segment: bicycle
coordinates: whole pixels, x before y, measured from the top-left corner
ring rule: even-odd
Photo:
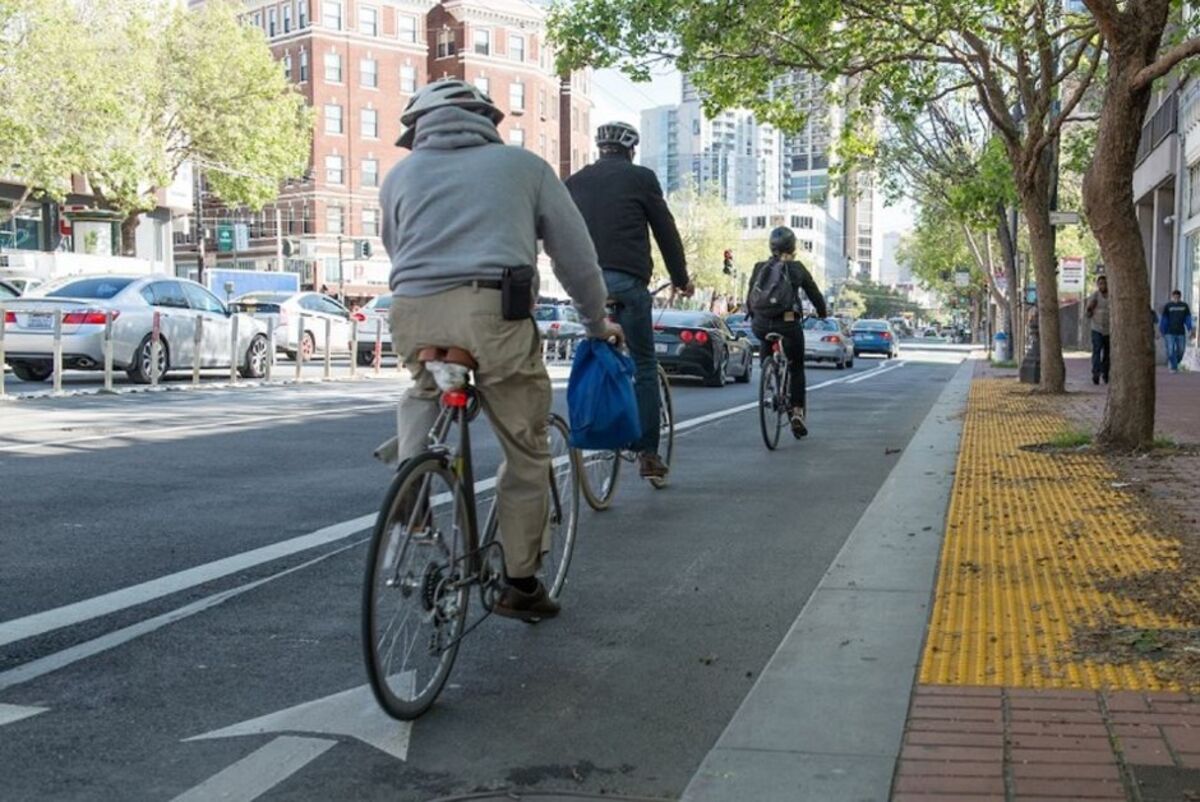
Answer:
[[[610,507],[614,496],[622,462],[635,463],[638,454],[626,449],[613,451],[573,450],[584,499],[593,510],[602,511]],[[658,363],[657,370],[659,397],[659,411],[660,433],[658,453],[666,465],[670,467],[673,454],[675,421],[668,377],[662,366]],[[664,489],[667,484],[667,477],[655,477],[648,480],[655,489]],[[615,317],[618,305],[611,302],[608,306],[611,318]],[[654,290],[651,295],[656,295],[671,285],[667,283]]]
[[[763,363],[760,380],[759,399],[758,405],[761,431],[766,446],[770,451],[777,448],[783,426],[790,414],[790,370],[783,350],[782,337],[779,333],[768,333],[765,339],[771,350],[770,355]],[[774,415],[773,429],[769,418]]]
[[[423,349],[417,358],[432,371],[442,392],[440,412],[430,432],[428,449],[402,463],[388,490],[375,525],[368,554],[363,600],[362,629],[365,661],[370,684],[381,707],[394,719],[412,720],[429,710],[449,677],[461,641],[490,615],[503,585],[503,550],[497,538],[497,504],[493,501],[480,536],[469,426],[480,411],[479,398],[467,374],[476,367],[470,354],[460,349]],[[562,418],[552,413],[548,420],[551,461],[549,472],[550,510],[539,575],[553,599],[561,597],[577,533],[580,488],[575,462],[570,452],[568,426]],[[477,586],[483,615],[467,626],[467,612],[471,588]]]

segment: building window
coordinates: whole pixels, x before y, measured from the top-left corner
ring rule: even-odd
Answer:
[[[292,80],[292,74],[293,64],[291,55],[289,53],[284,55],[282,60],[285,77],[289,82]]]
[[[414,43],[417,41],[417,18],[413,16],[398,13],[397,18],[398,39],[403,42]]]
[[[417,79],[416,68],[410,65],[401,66],[400,73],[401,91],[407,93],[412,93],[416,91],[417,87]]]
[[[305,48],[300,51],[300,82],[306,82],[309,78],[309,65],[308,52]]]
[[[343,79],[342,68],[342,58],[341,53],[326,53],[324,57],[324,77],[326,82],[341,84]]]
[[[298,28],[303,29],[308,28],[308,0],[299,0],[297,8],[298,12]]]
[[[378,62],[374,59],[365,58],[360,60],[361,85],[365,87],[372,88],[378,87]]]
[[[484,29],[478,29],[473,32],[473,48],[475,53],[481,55],[490,55],[491,47],[491,31]]]
[[[475,86],[486,95],[490,95],[490,80],[485,76],[481,75],[475,79]]]
[[[813,227],[813,218],[809,216],[792,215],[791,218],[791,227],[799,229],[807,229],[811,230]]]
[[[327,184],[340,185],[344,184],[344,166],[343,157],[339,155],[331,155],[325,157],[325,164],[326,180]]]
[[[509,33],[508,38],[508,45],[509,55],[512,59],[522,62],[525,60],[525,40],[523,35]]]
[[[342,10],[342,3],[338,0],[323,0],[322,5],[322,24],[326,27],[335,30],[342,30],[343,25]]]
[[[378,36],[379,32],[379,13],[378,9],[372,6],[359,6],[359,29],[361,33],[370,36]]]
[[[335,134],[340,134],[344,132],[343,125],[343,111],[342,106],[335,104],[326,104],[324,108],[325,114],[325,124],[324,129],[326,133]]]
[[[374,109],[362,109],[360,132],[362,137],[374,139],[378,137],[378,112]]]
[[[539,90],[539,117],[544,120],[546,118],[547,102],[546,90],[543,88]]]
[[[448,29],[444,29],[438,32],[437,47],[437,58],[445,58],[456,54],[456,45],[453,30]]]
[[[754,216],[753,227],[756,229],[765,229],[767,224],[767,218],[764,216]]]
[[[277,26],[278,14],[276,8],[273,7],[268,10],[268,37],[274,37],[277,32]]]
[[[344,216],[342,206],[330,206],[326,207],[326,234],[344,234]]]
[[[572,108],[571,111],[572,131],[579,132],[579,114],[577,108]]]
[[[509,131],[509,144],[517,146],[524,147],[525,143],[525,132],[523,128],[515,127]]]
[[[801,250],[805,252],[813,252],[813,242],[809,240],[800,240],[799,242]]]
[[[1200,163],[1189,166],[1189,216],[1195,216],[1200,214]]]
[[[255,12],[252,17],[253,22],[253,26],[261,29],[262,25],[262,17],[260,12]]]
[[[364,208],[362,211],[362,234],[366,236],[379,236],[379,210],[372,208]]]
[[[362,163],[362,177],[361,182],[364,187],[379,187],[379,162],[375,159],[364,159]]]
[[[525,110],[525,86],[523,82],[519,81],[514,81],[510,86],[510,110],[514,112]]]
[[[292,23],[293,7],[290,1],[285,3],[282,9],[282,27],[283,33],[289,33],[292,29]]]

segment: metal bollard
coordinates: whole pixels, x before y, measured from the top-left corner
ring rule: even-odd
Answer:
[[[303,345],[305,326],[305,316],[301,314],[298,320],[298,334],[296,343],[297,347],[296,352],[296,362],[295,381],[299,383],[302,379],[302,373],[304,357],[303,354]]]
[[[106,315],[103,344],[104,374],[104,393],[113,393],[113,326],[117,312],[109,311]]]
[[[7,321],[6,312],[2,304],[0,304],[0,398],[5,397],[5,334],[7,326]]]
[[[238,355],[239,335],[239,316],[235,313],[231,318],[231,338],[230,381],[233,385],[238,383],[239,375],[238,371],[239,365]]]
[[[160,340],[161,336],[161,317],[159,311],[154,311],[153,316],[151,339],[151,355],[150,382],[152,387],[157,387],[159,380],[159,358],[161,346]],[[140,353],[138,357],[140,360]]]
[[[329,381],[331,378],[331,360],[332,356],[331,337],[332,319],[327,317],[324,321],[324,356],[323,381]]]
[[[194,337],[194,354],[193,361],[192,382],[193,386],[198,386],[200,382],[200,367],[202,359],[203,329],[204,319],[202,315],[197,315]]]
[[[382,349],[382,320],[378,317],[376,321],[375,340],[373,360],[374,368],[374,373],[377,377],[381,371]]]
[[[351,327],[351,337],[349,345],[350,355],[350,365],[349,374],[352,379],[356,377],[357,360],[358,329],[358,322],[351,317],[352,322]]]
[[[267,334],[268,340],[268,357],[265,369],[265,382],[271,382],[272,380],[276,349],[275,328],[275,318],[268,318],[268,330]]]
[[[62,341],[63,312],[60,307],[55,312],[53,335],[53,390],[56,395],[62,392],[62,376],[63,364]]]

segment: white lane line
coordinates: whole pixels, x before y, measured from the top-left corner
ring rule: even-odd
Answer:
[[[225,802],[251,802],[267,792],[337,744],[335,740],[293,736],[281,736],[213,776],[201,784],[174,798],[171,802],[211,802],[216,799]]]
[[[210,595],[179,608],[21,665],[0,674],[0,691],[21,684],[123,644],[173,623],[209,609],[272,581],[305,569],[366,542],[365,537],[300,564],[246,584]]]
[[[0,703],[0,727],[9,724],[46,712],[49,708],[41,707],[30,707],[7,704]]]
[[[899,362],[887,367],[878,368],[867,374],[850,379],[845,383],[850,384],[854,384],[875,376],[883,374],[902,368],[905,364],[904,362]]]
[[[328,526],[314,532],[228,557],[74,603],[0,623],[0,646],[44,634],[57,629],[91,620],[215,580],[233,573],[355,535],[374,525],[376,514],[372,513]],[[757,408],[755,401],[675,423],[677,433]],[[874,369],[862,375],[831,379],[810,387],[810,391],[879,374],[884,370]],[[496,487],[496,476],[478,481],[475,486],[477,496]],[[449,500],[448,494],[443,494],[433,501],[441,504]]]

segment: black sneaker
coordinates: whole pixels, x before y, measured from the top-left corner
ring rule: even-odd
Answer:
[[[1100,375],[1097,373],[1092,373],[1092,381],[1094,385],[1099,385],[1100,381]]]
[[[493,612],[501,616],[520,620],[531,623],[535,623],[545,618],[553,618],[560,612],[560,605],[550,597],[543,583],[539,580],[536,590],[531,593],[525,593],[510,585],[505,586],[493,608]]]
[[[652,479],[661,479],[666,477],[669,472],[669,468],[657,452],[644,452],[639,455],[639,471],[641,478]]]
[[[807,436],[808,432],[805,421],[805,414],[804,410],[794,410],[791,416],[791,428],[793,436],[797,439]]]

